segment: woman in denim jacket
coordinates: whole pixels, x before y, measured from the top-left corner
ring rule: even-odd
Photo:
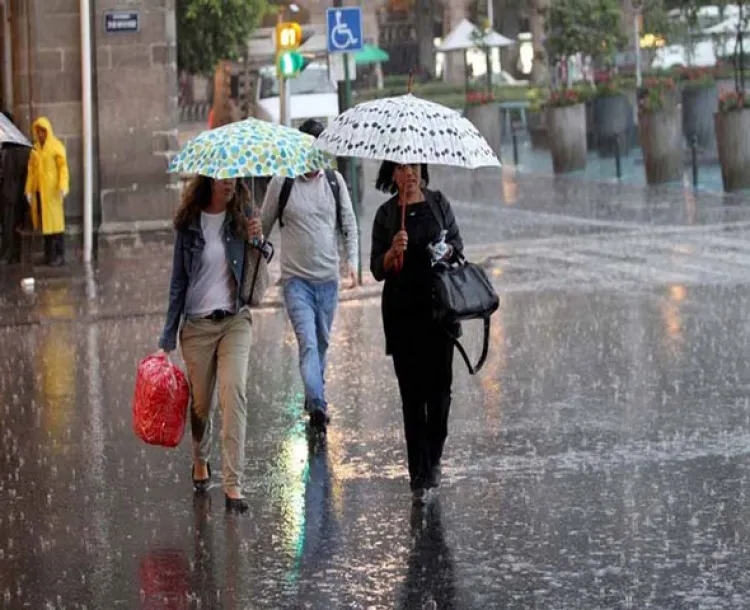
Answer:
[[[240,294],[246,250],[249,240],[260,236],[252,235],[244,213],[248,200],[246,188],[237,180],[215,180],[200,175],[188,186],[175,219],[176,238],[167,319],[159,347],[168,353],[175,349],[179,330],[181,350],[186,364],[191,391],[191,426],[193,442],[192,480],[196,493],[206,493],[210,482],[211,417],[210,412],[214,390],[217,385],[222,418],[222,456],[225,503],[228,511],[245,512],[249,509],[241,490],[246,428],[246,397],[247,373],[251,341],[251,315]]]

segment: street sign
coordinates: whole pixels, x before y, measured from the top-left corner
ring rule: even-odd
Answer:
[[[119,33],[124,32],[131,33],[140,31],[140,16],[138,11],[127,12],[115,11],[110,11],[105,13],[105,32],[110,33]]]
[[[333,82],[344,82],[346,79],[346,73],[344,65],[344,58],[345,54],[340,53],[329,54],[329,67],[330,77]],[[356,63],[353,55],[346,55],[348,59],[349,69],[349,79],[356,80]]]
[[[329,53],[355,52],[361,50],[363,46],[363,31],[362,12],[360,7],[338,7],[327,9],[327,49]]]

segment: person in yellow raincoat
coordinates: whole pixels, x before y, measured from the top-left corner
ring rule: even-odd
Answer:
[[[63,204],[69,190],[69,172],[65,148],[61,141],[55,137],[50,121],[42,116],[33,123],[34,145],[29,161],[28,174],[25,191],[27,199],[30,203],[34,228],[38,230],[40,221],[45,243],[45,264],[56,266],[65,265],[65,245],[64,241],[65,221]]]

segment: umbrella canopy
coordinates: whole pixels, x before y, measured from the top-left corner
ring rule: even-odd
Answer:
[[[251,118],[230,124],[217,129],[205,131],[187,143],[170,165],[169,172],[198,174],[218,179],[269,176],[295,177],[310,172],[332,167],[334,161],[314,146],[315,138],[294,129],[260,120]]]
[[[386,51],[376,46],[368,44],[364,44],[362,50],[354,54],[356,65],[367,65],[389,61],[390,56]]]
[[[28,147],[32,147],[31,143],[26,137],[4,114],[0,113],[0,143],[5,144],[13,144]]]
[[[401,164],[432,164],[457,166],[472,169],[485,166],[501,166],[499,161],[487,142],[472,123],[450,108],[408,94],[400,97],[384,98],[362,103],[339,115],[316,141],[316,146],[332,155],[391,161]]]
[[[466,19],[464,19],[448,34],[436,50],[439,52],[448,52],[475,49],[480,46],[477,41],[478,37],[482,37],[483,31]],[[493,48],[496,47],[506,47],[513,44],[512,40],[500,34],[492,29],[486,36],[483,41],[483,45]]]

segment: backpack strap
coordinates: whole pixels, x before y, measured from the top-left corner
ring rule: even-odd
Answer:
[[[325,175],[330,188],[334,197],[336,208],[336,222],[338,230],[343,236],[344,234],[341,205],[341,198],[340,185],[335,171],[330,169],[325,170]]]
[[[278,209],[278,219],[279,225],[282,229],[284,225],[282,218],[284,210],[288,202],[294,183],[294,178],[287,177],[284,182],[279,196]]]

